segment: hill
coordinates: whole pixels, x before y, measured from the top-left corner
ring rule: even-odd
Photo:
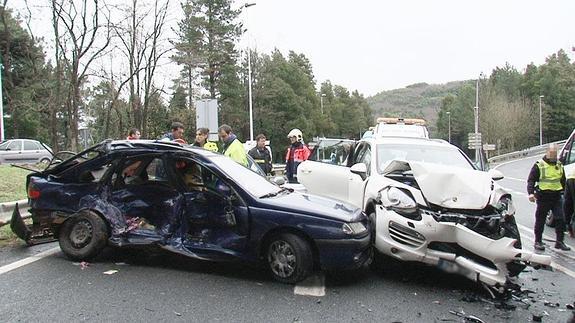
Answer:
[[[398,116],[408,118],[424,118],[428,123],[428,127],[432,136],[436,128],[436,122],[441,105],[442,99],[449,94],[456,94],[459,88],[469,81],[454,81],[444,84],[436,84],[418,83],[407,86],[404,88],[384,91],[367,98],[367,101],[377,117],[386,116],[393,117]]]

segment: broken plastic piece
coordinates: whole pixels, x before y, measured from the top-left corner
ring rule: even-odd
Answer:
[[[102,273],[106,275],[111,275],[116,273],[119,271],[117,270],[109,270]]]

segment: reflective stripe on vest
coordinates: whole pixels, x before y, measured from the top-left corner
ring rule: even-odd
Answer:
[[[556,165],[549,164],[543,160],[538,160],[536,164],[539,170],[540,174],[538,182],[539,189],[542,190],[559,191],[563,189],[561,183],[561,179],[563,175],[563,167],[561,163],[557,161]]]

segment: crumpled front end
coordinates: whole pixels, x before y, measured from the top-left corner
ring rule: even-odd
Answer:
[[[442,168],[431,170],[431,166],[419,163],[396,162],[395,169],[390,169],[386,176],[389,180],[378,196],[379,204],[376,209],[376,229],[375,246],[381,252],[404,261],[415,261],[437,266],[446,271],[463,275],[475,281],[484,283],[493,287],[505,287],[509,277],[516,276],[529,264],[550,265],[552,259],[548,256],[535,254],[522,248],[520,235],[514,218],[515,210],[509,194],[490,180],[486,180],[484,172],[468,171],[453,170],[453,174]],[[477,186],[470,192],[465,181]],[[471,193],[477,193],[476,201]],[[441,180],[449,180],[442,184]]]

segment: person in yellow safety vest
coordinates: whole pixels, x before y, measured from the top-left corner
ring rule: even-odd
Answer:
[[[218,152],[218,147],[216,143],[208,140],[209,134],[209,129],[207,128],[197,128],[196,133],[195,140],[193,146],[201,147],[207,150],[213,151],[214,152]]]
[[[272,170],[272,165],[270,152],[266,147],[266,138],[264,134],[260,134],[255,138],[256,142],[256,147],[252,148],[248,153],[260,167],[264,171],[266,175],[270,175]]]
[[[527,189],[529,201],[537,203],[534,228],[535,242],[534,249],[544,252],[545,248],[542,238],[547,213],[552,210],[555,224],[556,238],[555,248],[561,250],[567,251],[571,249],[564,244],[564,237],[565,223],[563,211],[563,199],[562,195],[565,184],[565,177],[563,165],[557,159],[557,145],[550,144],[544,157],[536,162],[530,171],[527,183]]]
[[[224,124],[218,128],[218,134],[223,145],[222,146],[220,152],[229,157],[240,164],[246,167],[248,166],[247,154],[246,153],[242,143],[240,141],[232,131],[232,128],[228,125]]]
[[[575,237],[574,230],[575,196],[575,168],[571,173],[567,175],[565,186],[564,197],[564,204],[563,209],[566,220],[566,224],[568,228],[569,233],[572,238]]]

